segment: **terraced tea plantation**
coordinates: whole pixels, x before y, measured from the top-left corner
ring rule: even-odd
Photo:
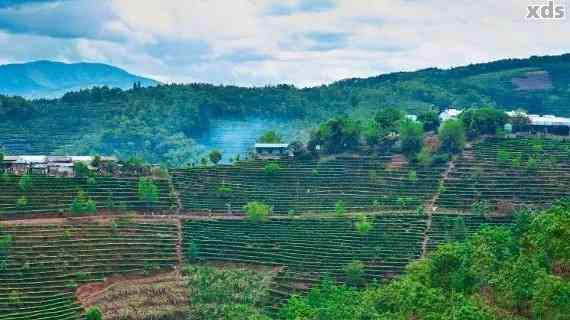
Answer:
[[[29,190],[22,190],[20,184],[21,176],[5,175],[0,178],[0,214],[18,216],[35,213],[55,213],[69,210],[73,201],[77,196],[79,191],[83,191],[90,198],[95,201],[98,208],[131,210],[146,209],[147,204],[138,198],[138,178],[121,178],[99,177],[92,180],[85,178],[62,178],[38,175],[32,176]],[[153,210],[163,210],[170,209],[174,203],[174,199],[171,194],[167,180],[154,180],[159,190],[159,197],[158,202],[153,204]],[[19,205],[18,200],[24,198],[26,201],[25,205]]]
[[[477,202],[487,202],[491,211],[510,211],[514,207],[528,206],[539,207],[547,206],[557,199],[570,195],[570,141],[529,139],[490,139],[474,145],[473,150],[466,150],[460,158],[455,161],[455,167],[451,174],[444,182],[444,189],[439,197],[436,205],[441,208],[457,210],[469,210]]]
[[[286,160],[277,162],[259,161],[243,161],[236,164],[175,170],[172,175],[175,187],[180,194],[183,207],[186,211],[215,212],[241,211],[244,205],[251,201],[261,201],[271,205],[276,213],[299,212],[333,212],[337,201],[343,201],[349,210],[358,211],[413,209],[430,199],[436,191],[445,165],[430,167],[411,167],[406,164],[390,163],[390,157],[356,159],[350,158],[339,158],[331,160],[311,161]],[[269,173],[268,165],[278,165],[277,169]]]
[[[138,223],[118,220],[95,223],[32,224],[2,226],[2,233],[10,235],[12,239],[8,254],[0,272],[0,320],[52,320],[79,319],[82,312],[80,307],[75,301],[75,291],[78,285],[94,281],[101,281],[104,277],[114,274],[144,274],[160,268],[168,268],[174,266],[177,262],[175,246],[176,240],[174,223]]]

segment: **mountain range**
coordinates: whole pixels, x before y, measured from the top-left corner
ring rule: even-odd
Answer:
[[[19,64],[8,64],[0,66],[0,94],[21,96],[29,98],[55,98],[63,96],[66,92],[99,86],[117,87],[123,89],[132,88],[134,83],[140,82],[141,86],[149,86],[159,84],[155,80],[131,74],[124,70],[110,65],[98,63],[74,63],[70,64],[45,60]]]

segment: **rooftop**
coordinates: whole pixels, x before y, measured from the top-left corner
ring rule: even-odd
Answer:
[[[286,143],[256,143],[255,146],[255,148],[288,148],[290,144]]]

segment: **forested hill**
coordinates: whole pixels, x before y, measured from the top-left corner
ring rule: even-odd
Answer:
[[[67,92],[80,89],[106,85],[112,87],[117,87],[125,89],[131,88],[135,82],[140,82],[142,86],[156,85],[158,82],[150,79],[137,76],[129,73],[124,70],[109,65],[97,63],[79,63],[71,64],[49,61],[37,61],[28,63],[0,65],[0,94],[13,95],[17,95],[34,98],[60,97]]]
[[[463,107],[488,105],[506,109],[524,108],[533,113],[549,113],[570,116],[570,54],[559,56],[535,57],[527,59],[511,59],[444,70],[436,69],[387,74],[365,79],[349,79],[318,87],[300,89],[287,85],[253,88],[244,88],[232,86],[215,86],[206,84],[170,85],[135,88],[126,91],[101,87],[69,93],[56,100],[29,100],[11,97],[0,97],[0,143],[7,153],[87,153],[114,154],[120,157],[140,155],[150,162],[167,162],[172,165],[184,164],[194,157],[197,149],[195,138],[208,134],[212,120],[248,117],[279,119],[285,124],[294,120],[301,120],[314,124],[336,112],[346,112],[366,115],[384,107],[399,107],[413,113],[433,108],[452,106]]]

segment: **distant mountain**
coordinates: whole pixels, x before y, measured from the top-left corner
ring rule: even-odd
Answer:
[[[119,68],[109,65],[97,63],[77,63],[71,64],[49,61],[37,61],[28,63],[0,65],[0,94],[9,95],[17,95],[29,98],[58,98],[67,92],[97,86],[117,87],[123,89],[132,88],[135,82],[140,82],[143,87],[157,85],[157,81],[131,74]]]

